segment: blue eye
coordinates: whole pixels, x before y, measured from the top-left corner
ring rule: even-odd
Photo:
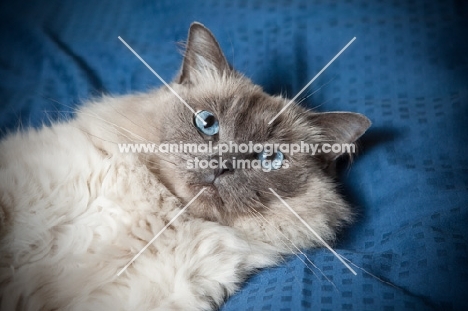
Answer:
[[[261,164],[264,169],[273,170],[277,170],[281,168],[284,157],[283,153],[279,151],[270,155],[269,155],[264,151],[263,152],[258,154],[258,158],[261,162]]]
[[[212,136],[218,133],[219,131],[219,125],[218,121],[214,115],[214,114],[208,111],[203,110],[198,112],[197,112],[194,117],[194,123],[198,130],[202,133],[206,135]],[[203,122],[204,120],[205,124]]]

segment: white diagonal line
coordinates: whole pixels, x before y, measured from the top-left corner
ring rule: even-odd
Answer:
[[[118,38],[136,57],[154,74],[171,92],[189,109],[190,109],[193,114],[202,121],[205,126],[206,122],[198,115],[196,115],[196,113],[193,109],[167,82],[154,70],[140,57],[138,53],[137,53],[127,44],[125,40],[118,36]]]
[[[192,204],[197,198],[206,189],[205,187],[200,190],[200,191],[191,201],[187,203],[187,205],[174,216],[165,227],[160,230],[152,239],[151,241],[147,243],[139,253],[133,257],[131,261],[120,270],[117,274],[118,277],[148,248],[150,244],[152,244],[169,226],[186,210],[188,206]]]
[[[344,47],[326,64],[324,68],[317,73],[310,81],[307,85],[303,87],[300,91],[294,98],[290,100],[288,104],[281,109],[280,112],[269,121],[268,124],[270,124],[282,113],[287,109],[287,107],[291,105],[308,87],[326,70],[344,51],[351,45],[356,38],[355,36],[348,44]]]
[[[288,208],[305,226],[316,236],[318,240],[336,256],[354,275],[358,275],[357,274],[343,259],[341,255],[340,255],[334,250],[322,239],[318,233],[314,230],[292,209],[272,188],[269,188],[270,191]]]

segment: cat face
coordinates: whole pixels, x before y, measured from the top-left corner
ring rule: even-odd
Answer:
[[[323,189],[319,183],[331,183],[330,177],[324,172],[340,154],[330,153],[313,156],[305,152],[292,153],[287,151],[257,152],[253,150],[242,152],[234,148],[219,155],[220,145],[258,144],[266,147],[275,144],[293,144],[352,143],[369,127],[370,123],[364,116],[352,113],[315,113],[295,104],[291,105],[270,124],[268,124],[289,101],[281,97],[268,95],[259,87],[230,67],[211,32],[200,24],[193,24],[190,29],[186,51],[180,75],[172,84],[174,89],[192,107],[196,114],[180,103],[172,105],[162,118],[160,138],[162,143],[183,145],[192,144],[213,146],[212,152],[187,151],[161,155],[159,175],[168,188],[185,203],[191,200],[202,188],[206,188],[190,209],[191,213],[204,218],[230,224],[235,218],[247,214],[252,208],[259,212],[269,207],[271,200],[277,200],[268,189],[273,188],[280,195],[286,197],[310,197],[310,188]],[[202,160],[206,162],[216,160],[217,167],[201,167]],[[240,165],[239,160],[246,161],[250,164]]]

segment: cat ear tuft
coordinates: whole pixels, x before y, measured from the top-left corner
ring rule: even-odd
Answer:
[[[323,143],[336,144],[342,145],[343,144],[351,144],[357,141],[371,125],[371,121],[362,114],[349,112],[327,112],[325,113],[314,113],[310,114],[310,119],[313,125],[320,128],[324,137]],[[333,161],[345,152],[345,148],[341,148],[341,152],[334,152],[322,153],[322,155],[326,160]]]
[[[197,76],[210,71],[217,74],[221,74],[225,71],[230,70],[230,67],[219,45],[219,44],[210,30],[200,23],[195,22],[190,25],[187,43],[181,70],[176,82],[181,84],[190,83],[196,84],[197,80]]]

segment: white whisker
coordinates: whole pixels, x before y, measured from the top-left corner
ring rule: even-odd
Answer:
[[[319,241],[328,249],[355,275],[357,275],[357,274],[341,257],[335,250],[329,246],[324,239],[301,218],[283,199],[271,188],[268,189],[288,208],[309,230],[310,231],[314,234]]]

